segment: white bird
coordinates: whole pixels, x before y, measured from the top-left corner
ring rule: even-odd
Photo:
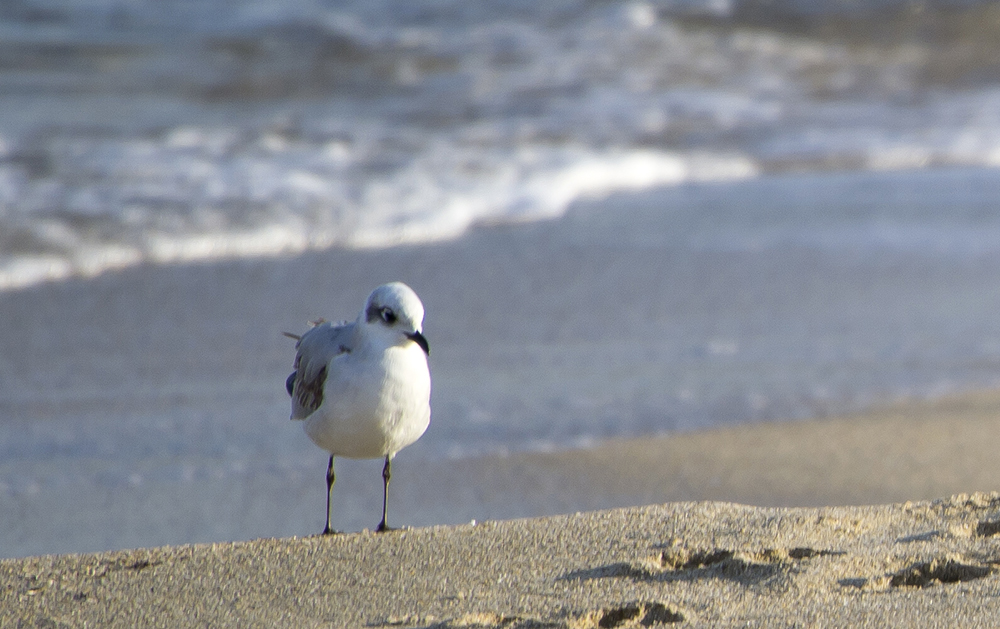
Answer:
[[[431,380],[428,366],[429,346],[422,332],[424,308],[416,293],[404,283],[394,282],[377,287],[370,295],[356,321],[333,324],[320,320],[301,336],[285,333],[297,340],[294,370],[285,383],[292,400],[292,420],[305,420],[304,430],[314,443],[330,453],[326,477],[327,493],[325,535],[333,532],[330,526],[330,497],[335,480],[334,456],[358,459],[384,457],[383,479],[384,483],[382,518],[376,530],[387,531],[386,514],[391,462],[398,451],[418,440],[429,426]]]

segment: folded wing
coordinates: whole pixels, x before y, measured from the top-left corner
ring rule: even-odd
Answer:
[[[350,352],[350,339],[355,324],[322,322],[304,333],[296,344],[297,353],[294,363],[294,371],[286,382],[286,387],[292,398],[292,408],[291,419],[305,419],[323,404],[323,391],[330,362],[337,355]]]

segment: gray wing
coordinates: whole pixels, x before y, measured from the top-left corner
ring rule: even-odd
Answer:
[[[323,390],[330,361],[337,355],[351,351],[349,342],[354,328],[354,323],[335,323],[324,322],[312,328],[302,335],[296,344],[297,353],[294,363],[294,371],[287,380],[286,386],[292,398],[292,419],[305,419],[323,404]]]

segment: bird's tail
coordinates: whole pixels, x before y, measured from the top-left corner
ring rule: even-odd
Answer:
[[[301,341],[301,336],[293,333],[283,331],[282,334],[287,337],[297,341]],[[310,327],[315,327],[322,324],[326,322],[326,319],[322,318],[318,318],[318,319],[310,321],[309,322]]]

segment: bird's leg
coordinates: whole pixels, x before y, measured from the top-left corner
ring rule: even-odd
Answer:
[[[387,526],[386,519],[387,506],[388,488],[391,475],[391,454],[385,457],[385,463],[382,474],[384,483],[382,518],[376,529],[377,532],[382,532],[392,530]]]
[[[331,453],[326,474],[327,495],[326,506],[326,520],[325,527],[322,534],[325,535],[336,533],[331,529],[330,522],[330,511],[332,490],[335,482],[334,465],[334,457]]]

